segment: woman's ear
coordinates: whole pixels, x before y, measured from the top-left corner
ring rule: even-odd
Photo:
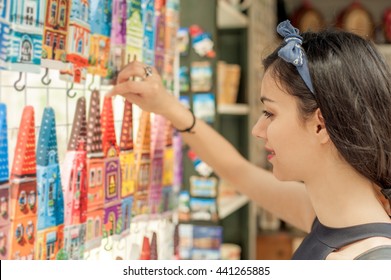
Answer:
[[[319,108],[317,109],[316,110],[314,116],[314,121],[315,127],[314,125],[316,135],[318,138],[320,143],[325,144],[329,141],[330,141],[330,138],[325,125],[325,121],[321,112]]]

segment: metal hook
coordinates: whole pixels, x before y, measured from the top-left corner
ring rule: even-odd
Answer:
[[[117,249],[120,251],[124,250],[126,247],[126,236],[125,238],[121,238],[117,244]],[[123,246],[120,247],[119,245],[120,245],[122,240],[125,241],[121,243],[123,243]]]
[[[49,71],[48,67],[47,69],[46,67],[45,73],[41,80],[42,83],[47,86],[51,83],[51,79],[48,77]],[[45,78],[47,78],[47,81],[45,81]]]
[[[89,249],[87,252],[88,253],[87,255],[85,251],[84,254],[83,256],[85,260],[89,259],[91,253]]]
[[[70,98],[74,98],[75,97],[77,93],[75,91],[73,95],[70,94],[70,92],[73,88],[74,87],[74,83],[72,82],[71,86],[67,91],[67,96]]]
[[[110,251],[114,248],[113,247],[112,243],[110,247],[108,247],[109,243],[109,237],[106,238],[107,241],[105,245],[104,244],[104,248],[106,251]]]
[[[19,78],[14,84],[15,91],[16,90],[20,92],[24,90],[26,86],[27,85],[23,85],[23,86],[19,88],[17,85],[22,79],[22,74],[24,73],[20,72],[19,73]]]
[[[92,91],[93,91],[92,87],[93,83],[94,85],[95,75],[93,75],[92,80],[88,87],[89,90]]]

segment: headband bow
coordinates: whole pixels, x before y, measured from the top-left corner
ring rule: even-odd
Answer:
[[[299,34],[299,30],[291,25],[290,20],[286,20],[277,25],[277,32],[283,37],[286,44],[278,51],[278,55],[287,62],[292,64],[295,66],[306,85],[313,94],[315,94],[310,76],[309,71],[307,60],[305,53],[301,46],[303,38]]]

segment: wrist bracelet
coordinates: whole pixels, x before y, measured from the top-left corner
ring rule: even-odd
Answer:
[[[190,127],[181,130],[177,129],[176,130],[181,133],[185,132],[189,133],[193,133],[195,132],[191,130],[194,128],[194,127],[196,123],[196,118],[194,114],[191,110],[188,111],[190,111],[192,115],[193,121]]]

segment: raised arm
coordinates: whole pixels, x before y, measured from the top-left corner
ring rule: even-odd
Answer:
[[[300,229],[309,231],[315,215],[303,184],[296,182],[280,182],[269,172],[252,164],[244,158],[240,154],[231,144],[211,127],[200,119],[196,119],[196,122],[190,133],[182,133],[183,140],[193,149],[202,160],[209,164],[220,177],[229,182],[240,192],[246,195],[260,206]],[[178,99],[166,91],[155,68],[152,75],[147,77],[144,68],[144,64],[137,62],[132,62],[119,74],[118,83],[108,95],[121,95],[144,110],[163,115],[178,129],[185,129],[191,126],[193,119],[191,112],[180,103]],[[134,81],[129,78],[134,76],[143,77],[144,81]]]

